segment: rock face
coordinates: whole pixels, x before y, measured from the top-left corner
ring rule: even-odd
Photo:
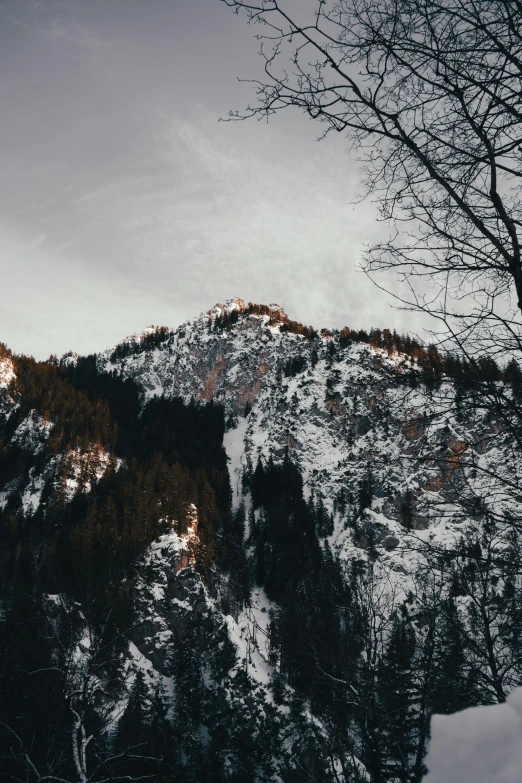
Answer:
[[[522,506],[502,489],[494,490],[484,478],[487,472],[501,468],[516,475],[516,462],[495,422],[472,411],[444,413],[454,394],[452,384],[445,381],[435,390],[408,383],[416,364],[408,356],[360,342],[341,343],[338,333],[300,331],[279,305],[250,306],[240,299],[231,299],[173,330],[148,331],[98,356],[98,367],[138,381],[146,399],[156,395],[223,404],[229,428],[226,438],[231,450],[231,480],[239,503],[241,476],[254,470],[259,460],[280,462],[287,453],[302,473],[307,491],[321,498],[335,518],[335,530],[330,542],[348,556],[352,546],[367,546],[369,525],[373,530],[372,542],[389,552],[397,548],[384,544],[386,540],[407,538],[430,528],[433,537],[447,540],[449,525],[461,524],[469,516],[460,501],[470,486],[474,495],[488,496],[495,490],[497,503],[519,515]],[[361,497],[365,486],[370,495],[371,521],[361,519],[355,532],[346,530],[361,513]]]
[[[343,342],[338,333],[318,332],[291,321],[280,305],[250,305],[239,299],[231,299],[173,330],[152,327],[95,357],[98,371],[134,380],[141,388],[144,400],[160,396],[198,403],[216,402],[224,407],[227,427],[225,443],[228,452],[234,509],[244,496],[243,478],[253,474],[259,461],[281,463],[286,454],[302,473],[306,495],[321,501],[334,522],[327,541],[344,561],[377,552],[393,571],[413,573],[417,569],[415,551],[418,538],[445,546],[476,513],[477,504],[494,502],[496,514],[522,515],[522,495],[505,489],[518,483],[516,454],[498,421],[471,411],[455,409],[453,384],[443,378],[435,389],[410,382],[417,366],[409,356],[352,340]],[[24,450],[25,466],[0,488],[0,509],[20,502],[26,513],[37,513],[50,486],[65,502],[77,493],[84,493],[110,469],[118,470],[119,460],[95,443],[84,443],[73,450],[44,457],[43,446],[53,436],[55,423],[32,409],[22,417],[12,392],[17,380],[11,353],[3,347],[0,354],[0,413],[6,422],[5,443]],[[79,357],[68,353],[61,361],[64,367],[76,364]],[[181,565],[188,566],[187,555],[178,553]],[[490,475],[503,473],[503,483],[496,482]]]
[[[443,414],[453,393],[452,384],[444,381],[435,392],[407,382],[416,365],[408,356],[355,341],[342,344],[338,334],[314,331],[291,322],[280,305],[252,306],[233,298],[173,330],[152,327],[96,357],[98,369],[137,381],[146,400],[161,395],[192,401],[219,403],[225,408],[231,477],[236,505],[240,502],[243,473],[253,473],[259,460],[280,462],[287,453],[303,474],[306,492],[320,498],[335,518],[335,529],[330,542],[342,552],[367,541],[368,520],[360,519],[355,534],[352,527],[366,507],[372,516],[373,544],[381,546],[387,535],[398,539],[430,529],[435,537],[447,535],[447,525],[461,524],[469,516],[461,499],[471,486],[474,495],[494,498],[499,508],[519,515],[522,507],[515,494],[493,486],[484,477],[500,465],[508,478],[516,475],[516,461],[498,422],[472,411]],[[33,453],[32,463],[9,484],[0,488],[0,508],[15,493],[23,498],[24,507],[33,512],[38,508],[44,485],[52,481],[65,498],[78,490],[88,491],[90,481],[99,479],[108,467],[118,468],[117,459],[94,443],[44,461],[35,459],[53,432],[53,421],[43,419],[37,411],[30,411],[8,431],[8,442]],[[9,352],[0,355],[0,409],[6,419],[18,410],[8,387],[16,378]],[[67,354],[62,361],[65,367],[79,358]]]
[[[146,656],[157,670],[165,674],[173,670],[173,651],[186,632],[187,616],[194,615],[201,619],[210,609],[202,581],[194,569],[194,548],[197,544],[197,509],[192,505],[189,526],[185,534],[180,535],[173,531],[163,535],[151,544],[138,563],[136,575],[132,580],[133,602],[137,620],[133,640],[140,652]]]

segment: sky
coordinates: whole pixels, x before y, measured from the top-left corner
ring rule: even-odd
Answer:
[[[254,29],[218,0],[0,0],[0,273],[1,277],[0,340],[16,351],[42,358],[71,350],[86,353],[102,350],[151,324],[176,326],[230,297],[282,305],[291,318],[321,328],[389,326],[403,332],[419,326],[409,314],[391,309],[387,298],[357,268],[365,245],[386,234],[371,202],[355,204],[359,191],[357,164],[347,153],[347,141],[340,136],[317,142],[320,128],[297,112],[279,115],[269,122],[219,122],[232,109],[243,109],[253,96],[253,87],[237,79],[260,78],[262,66]]]

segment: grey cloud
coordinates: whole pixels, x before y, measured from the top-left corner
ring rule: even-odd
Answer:
[[[252,87],[237,82],[236,75],[255,76],[260,72],[253,31],[217,0],[63,0],[0,0],[0,103],[3,111],[0,126],[0,262],[4,287],[16,293],[17,306],[0,310],[0,338],[16,348],[42,356],[71,349],[94,351],[151,322],[174,325],[231,295],[259,301],[280,301],[293,317],[322,326],[371,325],[412,326],[399,314],[385,308],[384,299],[355,268],[363,246],[381,231],[371,205],[349,206],[357,191],[356,170],[340,139],[316,143],[317,128],[296,114],[278,117],[270,124],[217,122],[230,108],[245,106]]]

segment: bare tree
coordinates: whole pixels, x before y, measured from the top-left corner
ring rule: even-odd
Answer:
[[[38,624],[40,639],[51,652],[49,662],[24,674],[36,683],[42,680],[44,689],[52,689],[61,708],[51,719],[50,734],[56,741],[50,743],[45,754],[35,747],[33,725],[27,737],[19,729],[5,723],[0,723],[1,743],[5,765],[2,769],[7,778],[25,783],[104,783],[121,780],[135,781],[154,779],[156,774],[127,774],[129,762],[137,768],[144,762],[159,760],[147,757],[139,745],[115,751],[110,740],[120,715],[124,686],[124,674],[120,643],[128,631],[115,632],[110,609],[101,622],[94,625],[85,614],[85,608],[62,595],[34,602],[34,617]]]
[[[522,131],[522,4],[516,0],[317,0],[309,13],[287,0],[221,0],[237,12],[245,12],[250,23],[259,25],[265,80],[255,80],[258,100],[244,112],[230,112],[230,118],[267,117],[287,107],[296,107],[323,126],[322,138],[333,131],[347,135],[361,162],[365,192],[377,201],[382,218],[392,224],[391,239],[368,249],[364,268],[369,275],[389,269],[396,270],[407,288],[400,298],[404,307],[424,311],[442,320],[446,334],[460,342],[472,336],[480,349],[500,345],[507,350],[520,349],[520,314],[522,306],[521,208],[518,187],[522,173],[521,149]]]
[[[440,584],[439,614],[447,616],[446,627],[459,636],[466,653],[466,668],[470,679],[476,687],[481,703],[504,702],[508,693],[519,684],[522,670],[522,649],[521,636],[522,602],[520,563],[521,540],[520,531],[492,516],[484,509],[483,519],[468,525],[465,533],[455,547],[438,548],[427,542],[422,548],[427,557],[427,567],[431,579]],[[424,579],[419,582],[424,588]]]

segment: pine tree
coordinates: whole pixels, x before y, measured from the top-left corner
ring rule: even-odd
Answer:
[[[367,468],[366,473],[360,483],[358,498],[359,512],[360,514],[367,508],[371,506],[374,492],[373,483],[373,477],[370,465],[368,465]]]
[[[117,746],[122,752],[131,747],[140,749],[135,751],[141,755],[150,755],[149,736],[148,728],[151,722],[151,714],[149,700],[149,696],[144,674],[142,669],[138,669],[134,682],[131,688],[126,708],[118,722],[117,737]]]
[[[433,712],[443,714],[450,714],[481,702],[477,686],[470,672],[469,663],[466,646],[466,637],[454,598],[449,597],[441,602],[438,607],[437,638],[437,648],[433,680],[430,691],[430,702]]]
[[[409,783],[411,766],[414,760],[415,744],[417,694],[414,685],[414,659],[416,639],[414,630],[408,619],[395,614],[389,640],[384,653],[379,675],[379,705],[382,716],[383,733],[386,745],[385,775],[390,779],[395,779],[403,783]]]

